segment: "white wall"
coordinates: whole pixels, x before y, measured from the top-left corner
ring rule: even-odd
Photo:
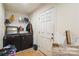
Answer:
[[[71,43],[75,43],[77,44],[78,43],[79,45],[79,4],[58,4],[57,7],[57,31],[56,32],[63,36],[65,36],[65,30],[70,30],[71,34],[71,38],[73,42]],[[60,39],[62,42],[61,38]],[[78,42],[76,42],[76,41],[77,41]]]
[[[3,46],[3,42],[4,30],[4,8],[2,4],[0,4],[0,50]]]
[[[23,17],[28,17],[29,18],[27,14],[19,13],[12,12],[8,11],[5,11],[5,19],[7,19],[13,14],[15,17],[15,21],[14,21],[10,24],[8,25],[11,26],[18,26],[19,28],[20,24],[24,29],[25,32],[27,24],[28,23],[23,23],[19,22],[20,17],[25,18]]]
[[[65,30],[70,30],[71,34],[71,37],[73,45],[76,45],[77,44],[78,46],[79,42],[79,4],[47,4],[41,7],[30,16],[32,17],[30,17],[32,22],[34,33],[34,43],[38,43],[37,44],[39,43],[38,39],[39,41],[39,24],[40,26],[39,19],[39,14],[43,11],[47,9],[55,7],[57,12],[56,15],[57,13],[56,20],[57,20],[55,28],[55,35],[54,33],[56,42],[60,43],[58,44],[63,44],[66,38],[65,37]]]

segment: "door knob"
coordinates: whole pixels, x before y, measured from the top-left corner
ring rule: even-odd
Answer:
[[[52,32],[52,37],[54,35]]]
[[[53,39],[53,37],[50,38]]]
[[[22,37],[23,39],[25,38],[23,37]]]

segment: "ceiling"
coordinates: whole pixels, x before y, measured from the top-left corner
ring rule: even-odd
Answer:
[[[38,3],[4,3],[3,6],[4,4],[5,11],[18,12],[23,13],[30,14],[37,9],[42,5],[44,4]]]

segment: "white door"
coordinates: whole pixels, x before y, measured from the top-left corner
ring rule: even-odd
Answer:
[[[40,23],[39,28],[40,26],[39,33],[39,50],[47,55],[52,55],[52,45],[54,38],[54,33],[55,27],[56,13],[56,9],[54,8],[50,9],[49,9],[41,13],[39,18],[40,22],[39,20]]]

